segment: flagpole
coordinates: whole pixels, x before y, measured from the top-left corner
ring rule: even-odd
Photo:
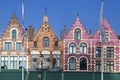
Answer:
[[[104,53],[103,42],[101,44],[101,80],[103,80],[103,76],[104,68],[104,59],[103,61],[104,57]]]
[[[104,67],[104,48],[103,45],[105,40],[106,42],[105,38],[106,40],[106,36],[105,29],[103,23],[103,5],[104,1],[102,0],[100,12],[99,23],[100,28],[101,40],[101,80],[103,80],[104,76],[103,77]]]
[[[1,55],[0,57],[0,73],[1,71]]]
[[[24,65],[23,63],[24,59],[23,61],[24,57],[24,0],[22,0],[22,80],[24,80]]]

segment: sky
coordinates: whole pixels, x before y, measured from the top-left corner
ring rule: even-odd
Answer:
[[[26,29],[30,24],[35,30],[35,32],[39,29],[43,22],[43,18],[45,14],[46,11],[49,19],[49,23],[51,27],[58,37],[59,39],[61,30],[63,30],[64,25],[66,25],[68,31],[74,22],[78,13],[81,21],[87,31],[92,30],[92,32],[93,36],[96,32],[99,26],[99,19],[101,3],[101,0],[24,0],[25,13],[24,18],[25,16],[24,24]],[[8,24],[9,24],[10,18],[11,18],[13,13],[16,13],[19,23],[22,24],[22,9],[21,9],[22,4],[22,0],[0,0],[0,33],[1,33],[6,29]],[[120,34],[120,0],[104,0],[104,9],[103,14],[106,19],[107,19],[113,30],[116,34],[116,35]],[[45,10],[45,7],[47,7],[47,10]]]

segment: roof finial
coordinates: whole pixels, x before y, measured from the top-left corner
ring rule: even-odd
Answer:
[[[79,17],[79,13],[77,13],[77,17]]]
[[[45,9],[45,15],[43,19],[44,22],[47,23],[48,23],[48,19],[47,12],[47,8],[46,5],[44,11]]]
[[[15,14],[15,7],[13,10],[13,14]]]
[[[44,11],[45,9],[45,15],[47,15],[47,7],[46,5]]]

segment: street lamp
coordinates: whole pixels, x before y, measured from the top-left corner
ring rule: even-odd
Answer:
[[[39,80],[42,80],[42,65],[43,63],[42,62],[43,54],[40,54],[41,62],[41,66],[40,71],[41,71],[39,75],[38,76]]]

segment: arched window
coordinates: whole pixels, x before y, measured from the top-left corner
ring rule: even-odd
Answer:
[[[80,46],[80,53],[83,54],[87,54],[87,44],[85,43],[81,43]]]
[[[87,70],[87,62],[86,58],[81,58],[80,61],[80,70]]]
[[[16,30],[12,30],[12,38],[16,38],[16,34],[17,36],[16,31]]]
[[[76,59],[72,57],[72,58],[69,59],[69,70],[76,70]]]
[[[49,38],[47,37],[46,36],[43,40],[43,45],[44,47],[48,47],[49,45]]]
[[[76,44],[75,43],[71,43],[69,46],[69,53],[71,54],[75,54],[76,52]]]
[[[34,47],[37,47],[37,41],[34,41]]]
[[[81,38],[81,32],[79,28],[77,28],[76,30],[75,28],[74,35],[74,39],[76,40],[80,40]]]

